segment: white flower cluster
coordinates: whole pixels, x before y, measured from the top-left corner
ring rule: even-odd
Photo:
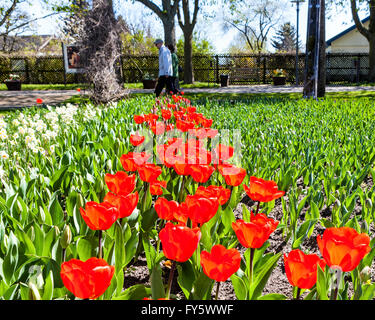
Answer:
[[[10,154],[16,155],[22,149],[21,153],[25,153],[25,148],[35,153],[40,152],[45,155],[53,154],[56,147],[55,140],[60,133],[63,132],[66,126],[76,126],[78,119],[77,115],[79,110],[78,106],[71,104],[67,104],[66,106],[54,108],[47,106],[48,112],[43,114],[43,112],[31,115],[26,113],[19,113],[15,118],[13,113],[6,116],[0,117],[0,159],[8,159]],[[93,107],[82,110],[80,119],[87,121],[97,116],[97,110]]]

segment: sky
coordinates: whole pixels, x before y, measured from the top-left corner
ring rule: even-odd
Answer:
[[[200,36],[208,40],[213,44],[216,53],[226,53],[232,41],[237,35],[235,29],[224,33],[220,25],[215,21],[205,20],[201,19],[198,24],[196,29]],[[152,33],[157,37],[163,37],[163,28],[161,23],[157,17],[149,12],[152,12],[141,4],[137,2],[133,3],[125,1],[119,1],[115,9],[117,13],[121,14],[130,20],[137,21],[147,21],[151,22],[152,28]],[[326,41],[348,28],[354,24],[350,11],[345,12],[332,10],[330,17],[326,17]],[[304,47],[306,41],[308,0],[300,5],[299,22],[299,32],[301,41]],[[56,17],[52,17],[39,22],[36,29],[38,34],[57,34],[58,26]],[[284,22],[290,21],[295,27],[296,23],[296,5],[288,2],[283,15]],[[35,2],[33,12],[44,12]],[[182,37],[181,29],[177,26],[176,28],[177,38]],[[272,51],[273,49],[268,40],[268,50]],[[274,36],[275,32],[272,32],[269,37],[270,40]],[[367,14],[360,14],[361,19],[365,18]],[[216,7],[212,7],[213,11],[219,9]]]

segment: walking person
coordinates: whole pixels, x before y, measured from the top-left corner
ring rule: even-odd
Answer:
[[[172,70],[173,68],[172,83],[173,93],[175,94],[180,92],[179,81],[179,62],[177,54],[175,53],[175,49],[174,45],[168,45],[168,49],[170,50],[172,59]]]
[[[159,73],[157,85],[155,91],[156,97],[159,97],[164,87],[166,86],[167,93],[173,92],[172,81],[173,70],[172,67],[172,59],[170,50],[164,46],[163,40],[157,39],[154,43],[159,50]]]

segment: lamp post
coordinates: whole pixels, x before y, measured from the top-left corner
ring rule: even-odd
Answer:
[[[292,0],[291,2],[296,4],[296,15],[297,19],[296,24],[296,68],[295,66],[296,72],[296,84],[298,87],[299,83],[299,12],[300,8],[299,7],[300,3],[302,3],[306,1],[304,0]]]

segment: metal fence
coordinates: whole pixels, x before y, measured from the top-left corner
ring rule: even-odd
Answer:
[[[226,54],[193,56],[194,77],[197,82],[220,83],[220,75],[229,75],[230,84],[267,84],[272,83],[272,74],[275,69],[284,69],[288,83],[295,83],[295,54],[232,55]],[[53,84],[76,83],[85,82],[82,74],[66,74],[64,69],[63,56],[21,57],[0,56],[0,82],[4,81],[10,74],[20,74],[23,83],[36,84]],[[326,66],[327,84],[334,84],[357,83],[365,81],[369,70],[369,61],[368,54],[360,53],[356,54],[350,53],[328,53],[326,57]],[[122,55],[121,60],[122,72],[124,82],[129,83],[141,82],[144,77],[156,77],[158,73],[158,56],[136,56]],[[299,54],[299,74],[300,84],[303,84],[305,59],[305,54]],[[180,55],[179,60],[181,66],[184,70],[184,59]],[[179,78],[183,80],[183,71]]]

